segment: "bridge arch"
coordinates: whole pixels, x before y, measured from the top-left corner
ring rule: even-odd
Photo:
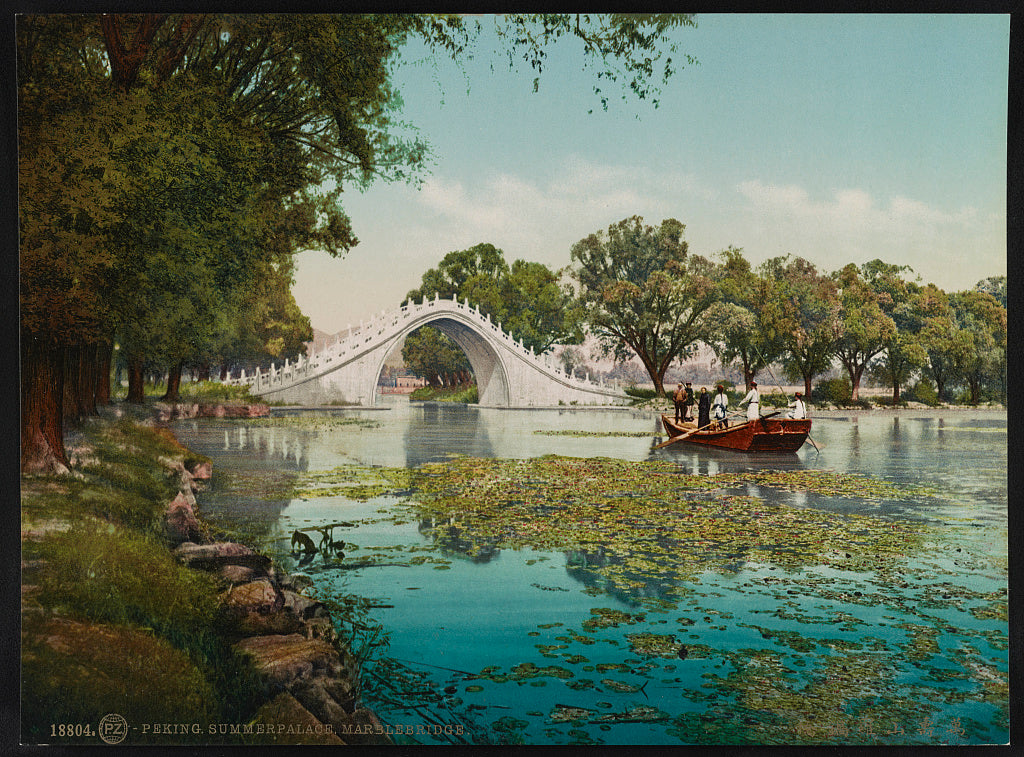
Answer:
[[[478,403],[485,406],[508,407],[510,400],[508,371],[497,348],[486,339],[468,318],[460,318],[458,314],[441,311],[432,313],[413,321],[390,340],[390,347],[380,355],[376,369],[370,378],[372,386],[368,388],[371,405],[376,403],[376,386],[385,361],[392,350],[410,334],[422,327],[429,326],[436,328],[454,341],[467,357],[476,380],[478,391]]]
[[[564,373],[548,352],[538,355],[513,338],[477,308],[457,299],[446,300],[436,297],[432,300],[405,304],[392,312],[383,311],[322,350],[281,366],[273,365],[248,376],[229,377],[226,383],[247,385],[251,392],[270,400],[313,405],[341,402],[372,407],[376,401],[376,385],[386,357],[411,332],[425,325],[436,327],[448,336],[464,351],[476,377],[480,406],[503,407],[549,406],[563,404],[626,404],[629,398],[620,390]]]

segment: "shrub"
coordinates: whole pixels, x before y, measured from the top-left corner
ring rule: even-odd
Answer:
[[[891,394],[875,397],[875,401],[879,406],[890,407],[906,407],[909,398],[907,393],[901,393],[899,402],[894,402]]]
[[[259,397],[250,394],[248,386],[240,386],[230,385],[217,381],[200,381],[202,382],[182,383],[179,393],[182,400],[203,401],[212,401],[221,400],[245,402],[262,402]]]
[[[852,394],[852,388],[849,380],[842,378],[836,378],[834,379],[829,379],[819,382],[813,389],[811,395],[811,400],[816,403],[825,403],[839,405],[849,405]]]
[[[417,388],[410,396],[410,400],[417,401],[426,401],[449,402],[472,404],[478,403],[478,387],[474,383],[467,387],[443,388],[428,386]]]
[[[907,399],[919,402],[930,406],[934,406],[938,405],[940,401],[935,388],[929,380],[923,379],[906,392]]]
[[[640,400],[649,400],[657,398],[657,393],[655,389],[650,389],[633,386],[629,386],[624,389],[626,394]],[[671,392],[666,390],[664,396],[669,399],[671,399]]]

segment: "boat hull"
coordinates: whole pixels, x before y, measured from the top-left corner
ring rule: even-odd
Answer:
[[[738,423],[722,430],[693,431],[677,424],[666,415],[661,415],[662,420],[666,433],[672,438],[683,437],[678,442],[748,452],[777,452],[784,453],[795,452],[804,444],[809,434],[811,426],[811,419],[786,419],[766,418]]]

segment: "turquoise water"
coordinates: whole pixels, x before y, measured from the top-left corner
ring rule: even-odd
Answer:
[[[369,621],[382,630],[342,628],[342,632],[383,643],[366,647],[364,695],[385,722],[413,730],[413,742],[668,744],[964,744],[1007,742],[1006,418],[1004,414],[930,411],[815,419],[812,436],[821,453],[807,445],[793,456],[755,456],[696,448],[652,450],[660,435],[653,415],[625,410],[496,410],[444,405],[411,406],[402,398],[391,398],[383,410],[348,410],[271,422],[181,421],[175,429],[187,445],[214,458],[215,481],[199,499],[204,513],[258,541],[295,572],[305,572],[322,592],[370,598]],[[696,574],[674,571],[671,565],[625,559],[619,549],[584,553],[502,549],[435,541],[433,529],[402,496],[387,495],[360,502],[341,497],[275,498],[305,474],[346,465],[409,467],[450,459],[451,455],[523,459],[548,455],[672,461],[682,473],[705,475],[770,469],[835,471],[935,489],[938,496],[883,500],[833,496],[747,485],[737,492],[780,504],[931,525],[928,540],[885,573],[810,564],[796,570],[761,554],[759,562],[742,555]],[[346,542],[345,557],[298,564],[285,551],[292,530],[342,521],[353,525],[334,532]],[[619,436],[572,437],[541,434],[572,429]]]

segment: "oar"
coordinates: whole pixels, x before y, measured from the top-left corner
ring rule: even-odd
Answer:
[[[712,421],[705,425],[694,429],[682,435],[670,438],[670,439],[655,446],[655,450],[661,448],[682,440],[695,433],[716,424],[719,421]],[[743,411],[735,411],[726,417],[730,417],[741,413]]]

